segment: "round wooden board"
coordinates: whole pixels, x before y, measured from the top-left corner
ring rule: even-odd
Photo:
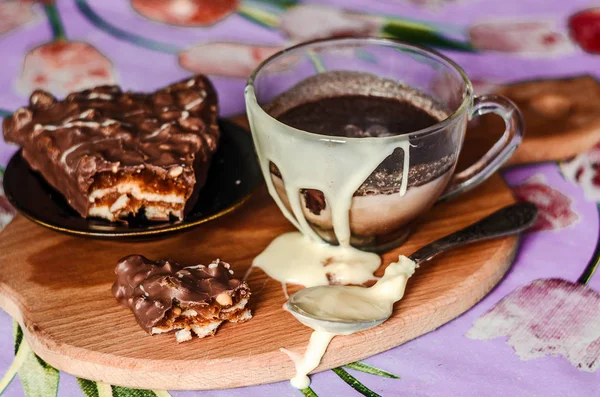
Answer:
[[[254,257],[276,236],[292,229],[273,203],[263,187],[241,209],[216,221],[164,240],[133,242],[118,242],[87,239],[58,233],[36,225],[19,215],[3,232],[0,241],[0,305],[22,325],[26,339],[34,351],[51,365],[76,376],[122,386],[156,389],[207,389],[243,386],[285,380],[294,374],[294,365],[279,348],[303,352],[311,331],[281,309],[285,299],[280,284],[256,269],[251,273],[249,283],[253,291],[251,302],[254,318],[244,324],[225,324],[215,336],[178,344],[172,334],[149,336],[138,326],[129,310],[119,306],[109,290],[114,280],[113,269],[118,259],[128,254],[139,253],[153,259],[169,257],[186,264],[207,263],[218,257],[231,263],[238,278],[245,273]],[[510,266],[518,245],[516,236],[468,246],[443,255],[419,269],[409,283],[405,298],[395,306],[394,315],[380,327],[352,335],[334,338],[317,372],[364,358],[389,349],[437,328],[472,307],[499,281]],[[514,201],[509,189],[497,174],[486,183],[456,200],[438,204],[427,216],[407,243],[383,256],[383,263],[388,264],[400,254],[409,254],[430,241],[457,230]]]

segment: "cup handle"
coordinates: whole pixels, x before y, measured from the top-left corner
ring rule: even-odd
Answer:
[[[498,169],[501,165],[505,163],[520,144],[524,133],[524,121],[521,113],[514,103],[505,97],[496,95],[483,95],[474,97],[471,113],[471,117],[479,116],[490,113],[494,113],[502,117],[505,123],[505,130],[503,134],[500,138],[485,155],[466,169],[454,175],[448,186],[440,198],[440,200],[449,198],[471,189],[485,180]]]

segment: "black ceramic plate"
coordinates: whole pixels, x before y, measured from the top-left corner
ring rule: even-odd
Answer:
[[[64,197],[52,187],[37,173],[31,170],[23,158],[20,151],[13,156],[5,170],[4,181],[4,190],[9,200],[18,211],[32,221],[55,230],[72,234],[106,238],[115,238],[155,236],[183,230],[217,218],[232,211],[242,205],[250,196],[262,179],[250,133],[231,122],[220,120],[221,136],[219,149],[214,155],[205,186],[201,190],[196,201],[183,220],[168,222],[151,222],[142,217],[136,217],[128,223],[113,223],[100,219],[85,219],[69,206]]]

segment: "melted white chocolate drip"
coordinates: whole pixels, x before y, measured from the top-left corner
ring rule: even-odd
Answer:
[[[350,246],[351,231],[349,214],[353,195],[375,169],[399,147],[405,154],[399,195],[406,195],[410,162],[410,144],[408,136],[393,139],[371,138],[349,139],[345,138],[311,134],[284,125],[263,111],[257,102],[252,87],[247,87],[246,95],[249,117],[262,171],[269,191],[282,213],[303,235],[312,240],[311,244],[295,235],[279,237],[253,262],[253,266],[261,267],[266,273],[280,281],[303,280],[311,285],[328,284],[326,274],[330,274],[334,279],[350,279],[360,284],[372,279],[372,273],[380,263],[375,254],[366,254]],[[322,240],[309,224],[303,213],[300,195],[301,189],[315,189],[323,193],[331,210],[332,226],[339,245],[324,249]],[[276,190],[270,171],[270,162],[277,166],[281,174],[291,211],[287,208]],[[340,275],[331,271],[317,270],[330,262],[332,258],[344,258],[339,268],[352,269],[350,273]],[[305,275],[310,271],[318,273],[314,277]],[[359,263],[365,264],[364,268],[360,269]]]
[[[329,284],[330,281],[341,284],[361,284],[368,280],[373,279],[373,273],[380,265],[380,257],[376,254],[364,252],[350,246],[343,248],[322,243],[316,242],[298,232],[290,232],[277,237],[253,262],[253,266],[259,267],[265,271],[268,276],[281,282],[302,285],[306,287],[310,287]]]
[[[410,162],[410,144],[408,135],[395,137],[391,139],[366,137],[358,139],[310,134],[283,124],[262,110],[256,99],[253,86],[247,86],[246,101],[251,128],[262,171],[270,194],[283,214],[300,232],[288,233],[278,237],[253,261],[253,265],[261,268],[271,277],[281,282],[299,284],[309,287],[327,285],[332,281],[342,284],[361,284],[373,278],[373,273],[380,264],[380,258],[375,254],[363,252],[351,246],[350,210],[354,193],[385,159],[399,148],[405,154],[399,195],[403,196],[407,193]],[[355,318],[364,321],[363,317],[381,319],[381,309],[391,312],[394,302],[402,298],[407,279],[414,273],[414,262],[402,259],[388,267],[384,276],[372,288],[352,287],[335,287],[343,290],[324,288],[312,304],[305,302],[306,308],[324,315],[338,313],[348,320]],[[304,324],[315,330],[303,356],[282,349],[295,363],[297,374],[291,381],[293,386],[302,389],[311,384],[307,374],[317,367],[332,338],[342,333],[322,328],[318,322]],[[340,246],[326,245],[309,224],[302,210],[301,189],[314,189],[323,192],[330,212],[333,231]],[[284,183],[283,188],[289,202],[289,210],[277,191],[270,170],[270,163],[276,164]]]
[[[404,256],[400,256],[398,262],[392,263],[387,267],[384,276],[373,286],[369,288],[350,286],[328,286],[315,288],[295,301],[295,305],[305,312],[324,320],[328,319],[355,322],[376,321],[391,315],[394,303],[398,301],[403,297],[408,279],[412,276],[416,267],[415,262]],[[307,375],[318,366],[332,338],[338,335],[349,335],[352,331],[343,332],[328,328],[326,322],[315,320],[305,317],[302,323],[307,326],[314,329],[304,355],[299,354],[282,349],[294,362],[296,369],[296,375],[291,380],[291,384],[295,387],[301,389],[309,387],[310,381]]]
[[[296,368],[296,375],[289,381],[295,388],[304,389],[310,385],[310,380],[307,375],[318,366],[330,342],[337,334],[321,331],[314,331],[311,335],[309,343],[303,356],[301,355],[282,348],[281,351],[288,355],[291,360],[293,361]]]

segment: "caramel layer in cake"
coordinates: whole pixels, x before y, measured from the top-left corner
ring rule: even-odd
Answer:
[[[103,86],[71,94],[61,102],[45,91],[35,91],[31,96],[29,106],[21,108],[2,122],[5,141],[22,145],[23,156],[29,165],[65,196],[71,206],[85,217],[100,217],[112,221],[136,214],[143,208],[147,219],[168,220],[171,215],[182,220],[187,201],[202,187],[213,154],[216,150],[220,135],[217,123],[217,98],[213,87],[204,76],[196,76],[149,94],[122,92],[118,86]]]

